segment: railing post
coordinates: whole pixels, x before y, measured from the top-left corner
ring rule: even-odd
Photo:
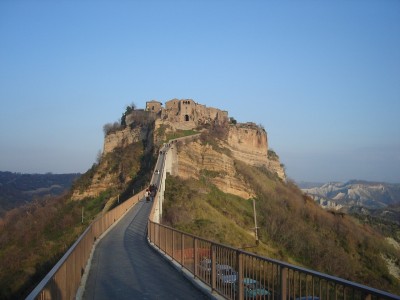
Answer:
[[[151,243],[151,224],[149,219],[147,222],[147,236]]]
[[[184,235],[182,232],[181,237],[181,265],[184,266]]]
[[[159,223],[157,223],[158,231],[158,241],[157,245],[158,243],[158,247],[161,251],[162,250],[161,247],[161,227]]]
[[[156,244],[156,225],[153,223],[152,222],[153,228],[153,234],[150,236],[153,238],[153,242],[155,246]]]
[[[172,230],[172,254],[171,256],[174,261],[175,258],[175,244],[174,246],[175,242],[175,230]]]
[[[164,253],[167,254],[167,229],[168,228],[164,227]]]
[[[198,242],[197,238],[194,238],[193,241],[193,245],[194,261],[194,276],[197,277],[198,273],[198,248]]]
[[[285,300],[283,299],[287,299],[287,279],[288,269],[285,267],[281,267],[280,278],[280,291],[281,295],[280,299]]]
[[[368,294],[364,295],[364,300],[371,300],[372,299],[371,294]]]
[[[216,289],[216,253],[216,247],[217,246],[213,245],[211,247],[211,285],[212,291],[215,291]]]
[[[243,271],[243,256],[241,252],[237,251],[236,252],[237,263],[238,273],[237,283],[238,285],[237,297],[239,300],[243,300],[244,299],[244,295],[243,278],[244,280]]]

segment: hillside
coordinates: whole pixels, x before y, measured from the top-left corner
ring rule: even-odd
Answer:
[[[211,129],[200,137],[190,142],[176,144],[178,166],[167,179],[165,209],[162,222],[188,232],[223,243],[302,266],[395,293],[400,291],[399,260],[400,252],[377,231],[349,215],[335,213],[324,210],[309,197],[304,195],[296,185],[281,178],[267,165],[253,165],[243,161],[233,154],[229,143],[222,134],[218,134]],[[260,227],[261,245],[255,246],[253,229],[254,225],[251,198],[256,200],[258,226]]]
[[[355,217],[363,223],[371,226],[386,236],[394,239],[400,243],[400,184],[396,184],[371,182],[365,181],[353,180],[345,183],[332,183],[320,184],[316,186],[302,186],[302,191],[310,196],[322,207],[326,209],[331,209],[346,213]]]
[[[79,173],[69,174],[54,174],[50,173],[44,174],[26,174],[7,172],[0,172],[0,218],[4,216],[5,212],[34,200],[46,197],[59,196],[68,190],[72,185],[75,179],[77,179],[80,175]]]

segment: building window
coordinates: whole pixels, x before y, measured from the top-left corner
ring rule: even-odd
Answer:
[[[186,113],[185,118],[186,123],[188,120],[189,122],[189,117]]]

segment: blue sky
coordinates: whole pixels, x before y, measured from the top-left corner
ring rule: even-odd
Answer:
[[[297,181],[345,181],[351,179],[400,182],[400,1],[391,0],[361,1],[226,1],[20,1],[2,0],[0,6],[0,170],[29,173],[52,173],[84,172],[92,165],[103,145],[102,125],[118,120],[126,106],[133,102],[141,109],[152,99],[164,102],[173,98],[190,98],[205,105],[227,110],[231,116],[241,122],[251,121],[264,126],[267,131],[270,147],[276,151],[285,165],[289,177]]]

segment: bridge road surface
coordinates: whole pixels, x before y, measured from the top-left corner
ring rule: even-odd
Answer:
[[[148,217],[152,203],[141,199],[110,232],[99,241],[94,253],[91,266],[82,299],[111,299],[115,300],[122,299],[208,299],[208,297],[199,290],[153,249],[148,244],[146,238]]]
[[[109,233],[100,240],[95,250],[85,288],[83,299],[111,299],[115,300],[124,299],[206,299],[210,298],[199,290],[158,253],[150,247],[147,241],[147,223],[152,204],[142,199],[111,229]],[[155,183],[159,176],[155,175]]]

